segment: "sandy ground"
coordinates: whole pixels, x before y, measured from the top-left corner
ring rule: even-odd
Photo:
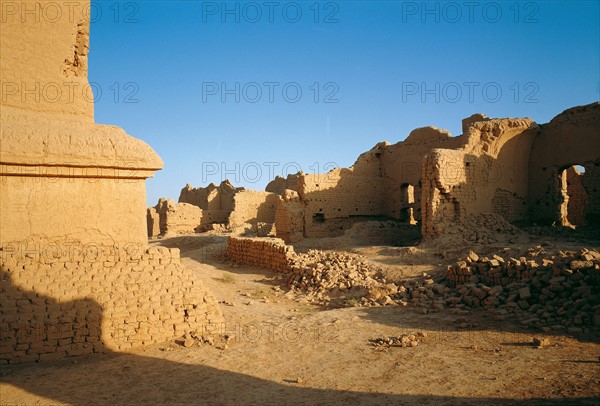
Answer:
[[[230,336],[226,347],[221,339],[212,346],[207,344],[186,348],[175,343],[166,343],[127,353],[115,353],[66,359],[50,363],[2,367],[0,371],[0,405],[47,405],[70,404],[90,405],[235,404],[385,404],[547,404],[551,403],[600,404],[600,338],[592,335],[574,337],[564,334],[539,334],[510,323],[494,321],[485,313],[458,314],[450,310],[423,315],[410,308],[386,307],[323,309],[287,293],[274,272],[247,267],[233,267],[218,260],[224,239],[217,237],[187,237],[159,243],[182,248],[182,262],[196,273],[219,300],[226,322],[214,336]],[[377,262],[401,269],[403,275],[439,271],[438,265],[414,264],[391,258],[387,248],[358,249]],[[420,331],[427,335],[416,348],[374,347],[368,340]],[[537,349],[529,344],[534,336],[549,338],[551,346]],[[458,329],[456,320],[467,317],[470,328]]]

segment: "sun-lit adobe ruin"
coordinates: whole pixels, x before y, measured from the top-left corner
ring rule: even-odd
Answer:
[[[180,262],[179,250],[148,246],[144,213],[146,194],[144,182],[163,166],[161,159],[148,145],[117,127],[94,123],[94,108],[87,77],[87,59],[89,44],[89,24],[81,7],[72,20],[64,19],[54,22],[11,19],[1,25],[3,97],[1,104],[0,187],[0,256],[2,308],[0,322],[2,329],[0,363],[11,363],[55,359],[66,356],[133,348],[167,340],[201,329],[208,323],[221,321],[221,314],[214,298]],[[37,89],[50,83],[62,98],[24,97],[23,89]]]
[[[539,125],[527,118],[491,119],[479,113],[463,120],[463,135],[454,137],[447,131],[433,127],[417,128],[403,141],[393,144],[382,142],[360,156],[351,168],[337,168],[325,174],[298,174],[276,179],[267,186],[267,192],[256,192],[235,188],[227,180],[218,187],[193,188],[188,184],[181,192],[179,202],[199,207],[202,213],[186,228],[186,232],[203,231],[208,225],[219,224],[226,229],[238,229],[245,224],[255,231],[257,223],[272,223],[277,236],[288,242],[296,242],[304,238],[340,237],[356,223],[374,220],[390,220],[398,223],[397,234],[399,244],[404,232],[410,240],[417,231],[425,241],[461,230],[462,237],[476,242],[474,224],[484,227],[496,225],[510,229],[510,224],[569,225],[597,227],[600,220],[600,181],[598,173],[600,164],[600,140],[596,135],[600,119],[600,104],[594,103],[567,110],[554,118],[550,123]],[[161,215],[175,222],[176,213],[184,212],[186,205]],[[150,236],[164,234],[164,229],[154,228]],[[161,202],[151,212],[160,212]]]
[[[161,198],[154,207],[146,207],[146,181],[164,166],[152,147],[115,126],[96,124],[88,76],[89,0],[71,9],[73,18],[51,21],[8,19],[1,24],[0,265],[0,387],[3,396],[22,404],[49,399],[79,405],[92,399],[105,404],[187,403],[333,403],[438,403],[449,400],[491,404],[540,396],[556,386],[554,397],[583,393],[593,405],[600,387],[595,369],[600,313],[600,102],[569,108],[544,125],[527,118],[491,118],[479,113],[463,119],[461,136],[435,127],[416,128],[398,143],[381,142],[359,156],[353,166],[321,174],[300,172],[271,180],[263,191],[249,190],[227,181],[206,186],[185,185],[178,196]],[[63,358],[95,353],[109,354],[67,360]],[[11,364],[41,362],[39,369]],[[488,397],[472,394],[474,386]],[[436,390],[443,395],[422,398]]]

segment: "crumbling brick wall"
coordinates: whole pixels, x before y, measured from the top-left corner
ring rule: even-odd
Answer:
[[[274,223],[275,219],[275,207],[276,203],[279,199],[278,195],[273,193],[249,190],[236,191],[234,195],[233,209],[230,214],[228,220],[228,224],[230,228],[242,227],[246,224],[250,224],[254,226],[259,222],[264,223]]]
[[[179,203],[188,203],[196,206],[202,209],[202,225],[207,226],[213,224],[223,224],[227,223],[229,215],[233,209],[234,204],[233,199],[236,192],[244,190],[244,188],[235,188],[227,179],[218,186],[211,184],[206,187],[202,187],[194,188],[189,184],[184,187],[181,191],[179,198]]]
[[[179,250],[156,247],[149,248],[135,243],[111,246],[92,242],[85,244],[75,241],[51,241],[33,238],[26,241],[4,245],[0,262],[0,293],[2,297],[2,310],[0,314],[0,364],[38,361],[112,350],[124,350],[173,339],[191,332],[201,335],[208,324],[223,322],[216,300],[180,262]]]
[[[566,184],[564,187],[567,195],[564,206],[567,212],[563,213],[564,219],[563,223],[568,223],[573,225],[582,226],[586,224],[586,215],[585,211],[587,204],[587,194],[583,182],[584,174],[579,172],[579,171],[574,165],[563,172],[563,177]]]
[[[423,214],[422,231],[423,237],[437,237],[444,233],[447,227],[453,227],[453,223],[467,222],[470,217],[488,213],[500,215],[507,221],[523,220],[527,218],[527,207],[526,202],[528,186],[527,167],[530,148],[538,131],[537,125],[529,119],[487,119],[483,121],[472,121],[467,124],[466,144],[463,148],[455,150],[445,149],[435,149],[423,160],[423,197],[422,208]]]
[[[161,198],[155,208],[159,216],[160,232],[161,236],[171,236],[194,233],[199,229],[203,215],[202,210],[196,206],[185,203],[176,203],[171,199],[167,199]]]
[[[288,174],[286,178],[284,178],[276,175],[275,179],[268,183],[265,189],[265,191],[282,195],[284,194],[286,190],[298,191],[298,185],[300,176],[303,175],[303,172],[299,172],[295,174]]]
[[[305,220],[304,215],[304,207],[298,194],[291,190],[286,190],[282,196],[277,200],[275,210],[275,215],[276,235],[288,243],[292,243],[300,241],[304,236],[304,224]]]
[[[157,207],[147,207],[147,216],[148,238],[157,238],[160,234],[160,216],[156,208]]]
[[[406,140],[393,145],[383,142],[361,155],[350,169],[336,169],[326,174],[299,175],[298,190],[301,204],[293,200],[283,200],[279,207],[276,222],[278,236],[290,241],[298,238],[301,234],[308,237],[328,237],[341,235],[355,223],[371,219],[393,218],[407,223],[419,221],[421,217],[421,206],[422,184],[421,168],[423,158],[435,146],[453,148],[464,144],[466,139],[459,137],[451,137],[447,131],[431,127],[425,127],[413,131]],[[277,185],[283,188],[283,178],[271,185],[275,191]]]
[[[422,162],[425,156],[434,148],[440,148],[455,149],[467,142],[465,137],[452,137],[448,131],[434,127],[425,127],[413,130],[404,141],[392,145],[386,144],[381,149],[381,172],[384,179],[384,211],[387,216],[407,222],[411,217],[408,212],[412,213],[412,220],[421,221],[422,171]],[[411,200],[407,192],[412,187]]]
[[[592,163],[587,163],[585,166],[585,173],[582,177],[583,188],[584,188],[587,199],[585,206],[585,224],[594,227],[600,227],[600,159]]]
[[[326,174],[314,174],[301,176],[299,186],[299,195],[304,206],[304,216],[305,222],[304,231],[305,237],[328,237],[340,235],[356,221],[362,219],[366,216],[381,216],[383,212],[383,185],[379,170],[379,162],[376,151],[371,150],[360,157],[352,168],[346,169],[335,169]]]
[[[359,157],[350,169],[336,169],[326,174],[299,175],[298,201],[283,199],[277,206],[276,225],[278,235],[290,242],[290,236],[327,237],[342,235],[355,222],[383,216],[406,222],[422,221],[421,228],[424,237],[440,236],[451,222],[495,223],[499,228],[515,232],[508,222],[560,218],[561,190],[559,173],[568,166],[579,163],[587,169],[581,181],[587,197],[585,214],[587,224],[600,221],[600,157],[600,139],[594,135],[600,127],[600,109],[598,103],[568,110],[541,127],[528,118],[493,119],[478,113],[463,120],[463,135],[452,138],[447,131],[430,126],[413,130],[406,140],[393,145],[381,143]],[[271,186],[283,188],[283,178]]]
[[[582,165],[587,170],[582,180],[588,199],[586,207],[586,224],[591,225],[600,225],[600,169],[600,138],[597,134],[600,128],[600,104],[596,102],[589,105],[574,107],[563,112],[555,117],[548,123],[540,126],[540,132],[536,138],[531,150],[529,164],[529,179],[528,200],[529,216],[531,221],[541,224],[562,223],[561,207],[564,201],[562,191],[562,171],[574,165]]]
[[[284,241],[278,238],[259,238],[233,237],[228,238],[226,255],[237,262],[253,266],[274,270],[280,272],[291,272],[290,261],[296,255],[292,246],[287,246]]]

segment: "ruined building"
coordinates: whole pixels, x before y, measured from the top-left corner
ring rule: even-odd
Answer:
[[[119,127],[95,124],[93,99],[87,76],[87,59],[89,48],[89,0],[74,6],[68,2],[56,2],[57,7],[72,11],[56,19],[21,18],[20,13],[3,16],[0,41],[2,79],[0,165],[0,292],[2,303],[0,314],[0,364],[51,359],[100,351],[125,349],[174,338],[222,319],[216,301],[180,263],[178,249],[148,248],[144,212],[146,194],[144,181],[163,166],[161,159],[147,144],[128,135]]]
[[[148,236],[167,235],[167,229],[155,225],[169,223],[181,233],[202,231],[217,223],[232,230],[245,225],[272,224],[278,237],[292,243],[307,238],[340,237],[357,223],[372,220],[391,220],[399,226],[394,230],[400,242],[404,236],[412,242],[415,230],[423,240],[450,234],[472,241],[487,242],[480,239],[477,229],[488,229],[494,233],[515,232],[514,224],[528,224],[572,226],[598,226],[600,221],[600,137],[600,103],[568,109],[546,124],[539,125],[528,118],[493,119],[477,113],[462,121],[463,135],[454,137],[446,130],[433,127],[415,128],[404,141],[393,144],[382,142],[360,156],[351,168],[337,168],[325,174],[305,174],[301,172],[284,178],[278,177],[268,184],[265,193],[234,188],[227,180],[219,186],[210,185],[206,188],[193,188],[188,184],[181,192],[178,206],[172,202],[170,212],[158,208],[148,208]],[[183,220],[191,210],[184,203],[201,208],[191,223]]]
[[[273,193],[236,188],[226,179],[218,186],[211,184],[205,188],[201,187],[195,188],[188,184],[181,191],[177,205],[172,199],[160,199],[157,206],[147,208],[148,237],[160,236],[167,237],[179,234],[186,234],[205,231],[220,227],[240,231],[247,229],[254,231],[262,229],[261,224],[273,224],[275,220],[275,207],[278,200],[278,195]]]
[[[291,243],[303,237],[325,237],[341,235],[356,222],[370,219],[389,218],[408,224],[418,224],[424,238],[440,237],[457,226],[474,222],[486,227],[504,227],[501,222],[599,226],[600,217],[600,103],[569,109],[555,117],[550,123],[539,125],[529,119],[493,119],[477,113],[463,121],[463,134],[453,138],[448,131],[433,127],[417,128],[403,141],[395,144],[381,143],[359,157],[353,167],[335,169],[326,174],[298,174],[297,190],[280,191],[282,179],[271,186],[282,195],[276,207],[275,224],[278,236]]]

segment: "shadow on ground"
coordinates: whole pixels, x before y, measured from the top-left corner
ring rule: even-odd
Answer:
[[[55,401],[78,405],[132,405],[151,404],[156,405],[225,404],[401,404],[516,404],[515,399],[445,397],[421,395],[405,395],[343,391],[308,388],[296,383],[286,384],[284,380],[280,383],[200,365],[193,365],[136,355],[116,353],[87,357],[74,364],[72,359],[47,364],[12,367],[3,367],[0,383],[13,385],[30,393]],[[531,399],[526,401],[518,400],[522,404],[564,404],[565,400]],[[571,404],[593,403],[595,399],[587,398],[572,399]],[[16,402],[21,405],[23,400],[6,398],[6,393],[4,388],[1,402]]]
[[[360,308],[360,318],[376,323],[395,327],[402,333],[409,333],[421,330],[428,330],[447,337],[451,337],[457,333],[463,333],[477,335],[480,344],[488,335],[490,340],[495,339],[497,333],[508,333],[513,345],[526,346],[531,346],[531,339],[535,336],[542,336],[546,334],[535,328],[521,325],[510,319],[504,320],[493,320],[490,313],[484,310],[473,310],[467,315],[455,314],[448,308],[438,312],[425,314],[420,314],[417,308],[410,308],[391,306],[384,307],[370,307]],[[595,329],[587,333],[569,334],[562,330],[552,330],[547,334],[567,336],[573,336],[580,341],[600,344],[600,337]]]

